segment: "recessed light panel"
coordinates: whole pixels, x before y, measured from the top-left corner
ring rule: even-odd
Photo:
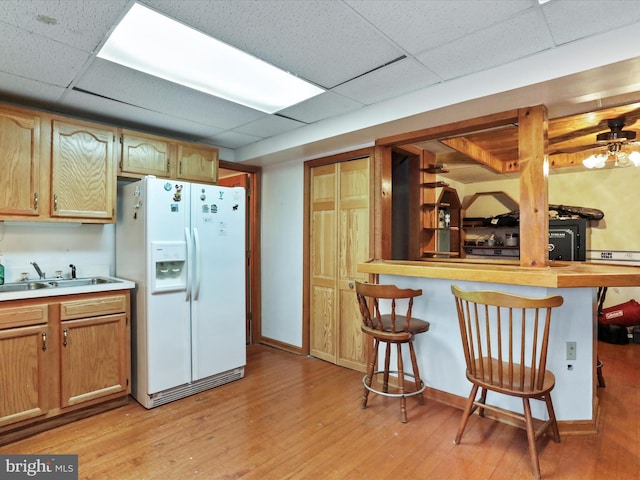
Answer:
[[[268,113],[273,113],[324,92],[324,90],[240,50],[139,4],[134,5],[114,30],[98,54],[100,58],[252,108]]]

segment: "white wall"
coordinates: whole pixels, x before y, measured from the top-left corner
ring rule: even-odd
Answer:
[[[30,262],[36,261],[48,278],[54,277],[56,270],[62,270],[64,278],[70,276],[70,264],[76,265],[78,276],[113,275],[115,267],[115,225],[94,225],[73,223],[67,224],[40,222],[27,223],[0,222],[0,250],[3,256],[2,262],[5,267],[5,283],[19,281],[21,272],[27,272],[30,278],[37,278],[37,274]]]
[[[302,334],[303,240],[303,211],[304,169],[302,163],[292,163],[263,169],[262,181],[261,215],[262,219],[261,232],[262,312],[262,335],[266,337],[298,347],[302,347]]]

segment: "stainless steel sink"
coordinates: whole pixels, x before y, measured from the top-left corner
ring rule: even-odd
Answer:
[[[44,288],[48,288],[52,286],[47,283],[43,282],[26,282],[22,283],[11,283],[0,285],[0,293],[9,292],[15,292],[33,290]]]
[[[48,284],[53,287],[74,287],[81,286],[103,284],[112,283],[116,283],[119,281],[113,279],[102,277],[87,277],[89,278],[65,279],[60,279],[52,280],[48,281]]]

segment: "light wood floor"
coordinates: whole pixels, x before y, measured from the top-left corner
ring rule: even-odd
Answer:
[[[249,347],[246,379],[148,411],[132,400],[127,406],[1,447],[0,453],[71,453],[79,455],[79,478],[100,480],[195,479],[417,479],[531,479],[525,431],[474,416],[460,446],[452,445],[461,411],[430,400],[421,407],[415,399],[408,400],[409,424],[400,424],[398,400],[372,396],[368,410],[360,410],[361,374],[315,359],[300,357],[262,346]],[[600,434],[593,436],[565,436],[559,445],[546,438],[539,440],[541,468],[544,479],[580,480],[633,479],[640,478],[640,345],[619,346],[599,344],[607,386],[602,390]]]

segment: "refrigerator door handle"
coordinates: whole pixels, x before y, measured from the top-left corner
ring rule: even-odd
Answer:
[[[201,277],[201,247],[200,243],[199,232],[195,226],[193,230],[194,250],[194,263],[193,261],[194,269],[194,290],[193,299],[194,301],[198,300],[200,287]]]
[[[185,301],[190,301],[191,295],[191,273],[192,265],[191,267],[192,260],[192,256],[191,237],[190,233],[189,228],[185,228],[185,239],[187,251],[187,260],[185,268],[187,268],[186,283],[186,290]]]

